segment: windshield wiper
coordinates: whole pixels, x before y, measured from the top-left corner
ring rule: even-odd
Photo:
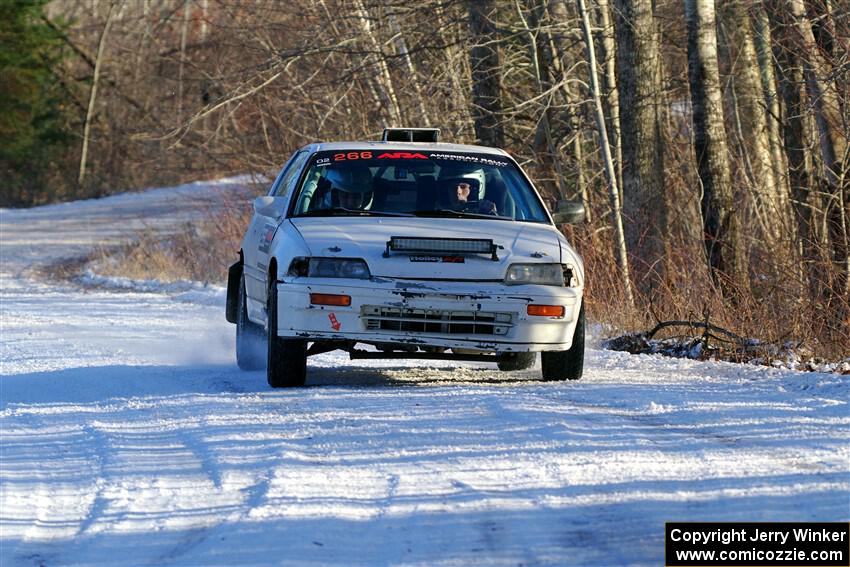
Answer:
[[[335,207],[326,209],[318,209],[301,213],[296,217],[317,216],[376,216],[399,217],[408,217],[413,215],[407,213],[403,213],[354,209],[350,209],[342,207]]]
[[[409,214],[414,216],[421,217],[446,218],[475,218],[488,219],[505,220],[510,218],[498,215],[477,213],[451,210],[452,209],[429,209],[425,210],[410,211]]]

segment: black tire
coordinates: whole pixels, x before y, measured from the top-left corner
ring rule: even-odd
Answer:
[[[236,357],[238,367],[243,370],[261,370],[265,363],[264,354],[266,337],[262,326],[250,321],[247,314],[247,306],[244,276],[240,280],[237,302],[236,333]]]
[[[273,278],[270,285],[268,304],[267,377],[268,383],[272,388],[295,387],[304,386],[306,379],[307,341],[298,339],[284,339],[277,335],[278,324],[277,319],[278,294],[275,279]]]
[[[542,376],[545,381],[577,380],[582,377],[585,345],[585,316],[584,305],[582,305],[576,327],[571,348],[565,351],[550,351],[541,353]]]
[[[536,352],[521,352],[519,353],[511,353],[503,354],[498,363],[498,369],[501,371],[514,371],[525,370],[533,367],[536,361]]]

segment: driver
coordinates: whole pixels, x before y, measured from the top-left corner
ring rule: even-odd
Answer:
[[[368,167],[356,165],[334,166],[326,171],[325,177],[331,188],[325,199],[324,208],[340,207],[345,209],[358,210],[368,209],[372,200],[372,176]]]
[[[498,214],[495,205],[492,201],[480,198],[483,194],[484,171],[479,167],[471,169],[450,171],[450,176],[444,179],[446,190],[447,207],[452,210],[460,212],[467,212],[479,214]]]
[[[456,208],[464,206],[468,203],[472,188],[472,186],[469,180],[461,178],[451,183],[452,187],[449,192],[449,203],[452,208]]]

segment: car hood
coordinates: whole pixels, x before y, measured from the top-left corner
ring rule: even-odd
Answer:
[[[544,224],[478,219],[441,219],[410,217],[314,217],[289,219],[305,240],[312,256],[355,258],[365,259],[373,276],[395,278],[472,280],[503,280],[509,264],[519,262],[561,262],[561,242],[563,238],[554,227]],[[412,254],[394,252],[386,254],[388,241],[394,236],[405,237],[440,238],[492,239],[497,248],[498,261],[486,254],[464,255],[462,263],[447,262],[443,259],[452,254]]]

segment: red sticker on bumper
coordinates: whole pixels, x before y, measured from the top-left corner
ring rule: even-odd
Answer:
[[[334,313],[330,313],[328,316],[329,320],[330,320],[331,326],[335,331],[339,331],[341,328],[341,324],[336,317]]]

